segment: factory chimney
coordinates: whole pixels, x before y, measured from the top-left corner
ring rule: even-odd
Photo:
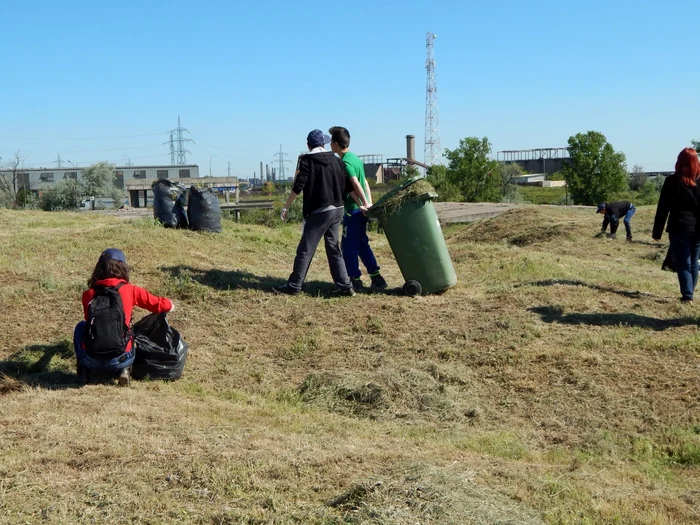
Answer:
[[[413,135],[407,135],[406,138],[406,145],[407,151],[406,155],[407,159],[414,160],[415,160],[415,136]]]

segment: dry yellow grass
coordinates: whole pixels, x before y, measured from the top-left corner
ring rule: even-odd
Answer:
[[[397,292],[327,300],[330,284],[323,248],[309,275],[308,293],[299,297],[276,296],[268,289],[288,276],[299,232],[294,224],[274,229],[225,222],[221,235],[161,229],[147,220],[123,221],[107,215],[0,211],[0,309],[3,317],[0,354],[0,523],[195,523],[383,523],[592,523],[679,524],[700,521],[700,342],[697,310],[678,305],[675,275],[659,271],[665,248],[649,240],[653,208],[641,208],[633,220],[636,244],[595,239],[601,217],[589,211],[532,206],[475,225],[447,228],[446,233],[460,283],[443,295],[407,299]],[[179,308],[170,318],[192,348],[183,378],[175,383],[142,382],[121,390],[108,383],[76,388],[70,338],[81,313],[79,297],[100,251],[109,245],[124,248],[132,268],[132,281],[175,300]],[[404,284],[383,236],[371,236],[390,287]]]

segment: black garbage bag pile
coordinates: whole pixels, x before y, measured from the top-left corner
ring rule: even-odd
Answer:
[[[174,228],[183,227],[177,215],[175,208],[176,203],[184,193],[184,188],[177,184],[167,179],[160,179],[154,183],[152,189],[154,197],[153,200],[153,206],[154,218],[163,224],[167,228]]]
[[[197,231],[217,232],[221,232],[221,219],[222,215],[218,198],[214,193],[209,190],[200,191],[192,185],[189,192],[188,217],[190,229]]]
[[[133,379],[153,379],[174,380],[181,377],[185,366],[188,352],[188,345],[181,337],[178,331],[169,324],[164,313],[148,315],[137,322],[133,327],[135,347],[135,356],[132,371]]]
[[[217,233],[221,231],[221,223],[222,215],[218,198],[215,193],[208,189],[200,191],[194,185],[188,190],[176,182],[165,179],[160,179],[153,184],[154,201],[153,199],[154,218],[160,222],[167,228],[178,228]]]
[[[186,207],[187,207],[187,201],[188,193],[187,191],[183,191],[178,198],[173,207],[173,213],[175,216],[177,222],[178,228],[187,229],[189,226]]]

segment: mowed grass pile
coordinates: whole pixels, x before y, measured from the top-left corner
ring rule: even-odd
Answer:
[[[143,524],[330,523],[423,524],[473,523],[672,524],[700,521],[700,346],[698,308],[680,306],[675,275],[659,270],[667,246],[650,241],[653,208],[640,208],[633,220],[635,243],[594,238],[602,219],[591,210],[525,206],[488,221],[444,229],[460,282],[443,295],[409,298],[398,293],[403,281],[384,236],[372,234],[372,242],[391,288],[386,294],[333,299],[323,248],[312,265],[306,294],[292,298],[269,293],[288,276],[300,230],[297,224],[272,229],[225,221],[221,235],[165,230],[146,219],[127,221],[101,214],[0,212],[0,310],[0,523],[138,523]],[[138,382],[123,390],[107,382],[76,388],[70,339],[81,314],[80,294],[102,248],[122,247],[132,267],[132,281],[177,302],[171,321],[191,346],[184,378],[174,383]]]

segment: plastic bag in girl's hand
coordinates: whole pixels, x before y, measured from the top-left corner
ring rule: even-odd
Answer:
[[[182,193],[183,189],[168,179],[160,179],[154,183],[152,188],[153,194],[153,206],[154,218],[163,224],[167,228],[175,228],[179,226],[179,221],[174,211],[174,207],[176,202]]]
[[[190,229],[198,231],[217,232],[221,232],[221,222],[222,216],[218,196],[209,190],[204,190],[200,192],[196,187],[192,186],[189,193],[188,215],[189,225]]]
[[[188,346],[180,336],[179,332],[169,324],[164,313],[148,315],[136,323],[133,328],[135,345],[135,356],[131,375],[136,379],[144,379],[142,378],[173,380],[180,378],[183,372],[188,352]]]

